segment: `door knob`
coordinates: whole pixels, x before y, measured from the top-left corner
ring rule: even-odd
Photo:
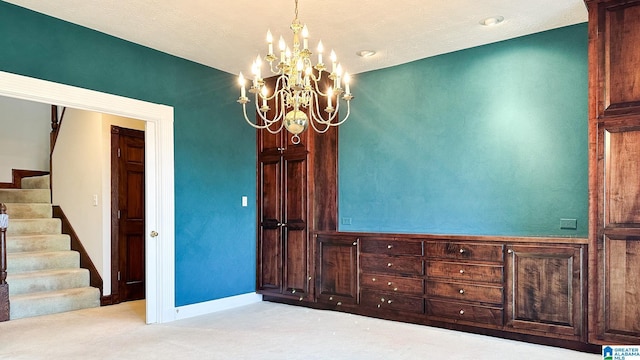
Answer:
[[[150,236],[155,238],[156,237],[159,235],[158,232],[154,231],[151,231]]]

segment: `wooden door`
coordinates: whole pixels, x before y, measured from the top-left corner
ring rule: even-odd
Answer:
[[[358,238],[351,236],[342,236],[319,234],[316,237],[316,299],[321,302],[338,306],[347,305],[358,304]]]
[[[640,340],[640,225],[640,70],[640,0],[586,0],[589,12],[589,137],[590,255],[589,267],[590,275],[589,297],[590,311],[589,341],[596,344],[638,344]]]
[[[599,324],[599,333],[602,340],[624,343],[637,343],[640,339],[640,120],[638,127],[617,127],[605,126],[601,133],[603,138],[604,197],[602,207],[602,224],[597,241],[599,252],[598,277],[600,281]]]
[[[582,341],[585,335],[583,331],[583,256],[582,248],[578,245],[574,246],[557,246],[545,245],[535,246],[509,246],[506,267],[507,291],[507,303],[506,326],[515,330],[531,333],[538,333],[546,335],[552,334],[559,338]]]
[[[145,298],[145,235],[144,186],[145,180],[144,165],[144,132],[112,126],[112,255],[112,270],[113,282],[112,290],[115,302],[136,300]]]

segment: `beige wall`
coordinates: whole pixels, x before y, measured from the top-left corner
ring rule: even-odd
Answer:
[[[0,97],[0,182],[12,182],[11,169],[38,170],[49,171],[49,136],[51,128],[50,112],[51,105],[4,97]]]
[[[143,130],[146,122],[74,109],[67,109],[53,156],[53,200],[55,205],[60,205],[71,223],[101,276],[104,284],[103,295],[111,294],[110,282],[111,255],[110,206],[111,192],[110,180],[111,176],[110,143],[110,129],[111,125]]]

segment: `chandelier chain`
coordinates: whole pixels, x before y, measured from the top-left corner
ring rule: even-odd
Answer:
[[[298,18],[298,0],[295,0],[295,20],[299,19]]]

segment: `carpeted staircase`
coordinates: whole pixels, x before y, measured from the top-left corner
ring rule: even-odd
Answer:
[[[61,219],[52,218],[52,209],[48,175],[22,179],[22,189],[0,189],[0,203],[6,203],[9,225],[7,229],[7,281],[9,285],[10,313],[10,320],[100,306],[100,294],[98,289],[89,286],[89,271],[79,267],[79,253],[70,250],[70,236],[61,233]]]

